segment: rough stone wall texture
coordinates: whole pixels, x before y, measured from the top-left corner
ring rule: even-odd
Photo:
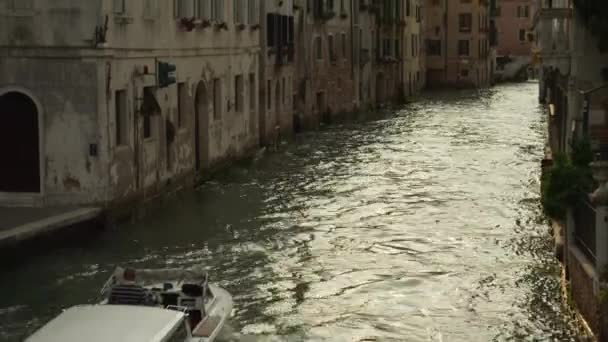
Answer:
[[[69,204],[84,201],[97,201],[103,199],[104,178],[99,157],[89,155],[89,144],[98,144],[97,101],[97,75],[95,63],[75,58],[42,59],[21,57],[11,58],[4,57],[0,65],[0,89],[12,87],[22,88],[28,96],[39,102],[41,107],[40,123],[42,128],[42,171],[44,178],[42,183],[43,191],[50,202]]]
[[[44,170],[43,194],[47,204],[84,204],[117,201],[144,193],[153,194],[166,185],[195,172],[197,154],[201,159],[202,171],[225,160],[238,157],[257,144],[257,101],[251,101],[250,75],[259,81],[260,31],[252,28],[238,29],[235,24],[233,2],[224,2],[225,28],[197,26],[188,31],[174,16],[173,1],[150,2],[154,7],[146,9],[143,1],[126,1],[125,11],[119,14],[113,6],[116,2],[108,0],[68,1],[34,1],[34,9],[12,10],[13,1],[0,0],[0,46],[7,47],[0,50],[0,88],[21,87],[33,95],[42,107]],[[183,85],[183,95],[179,102],[176,84],[158,90],[154,72],[157,60],[173,64],[177,67],[176,80]],[[160,110],[151,119],[151,136],[144,137],[144,116],[141,109],[146,86],[152,89]],[[116,91],[126,91],[125,142],[117,144]],[[239,74],[243,79],[243,110],[235,111],[235,78]],[[167,141],[167,128],[170,124],[176,128],[173,143]],[[93,40],[96,27],[105,40],[96,45]],[[91,144],[99,148],[95,156],[90,153]],[[142,75],[143,66],[148,68],[148,74]],[[214,83],[219,84],[216,95]]]
[[[600,320],[598,300],[594,293],[593,280],[584,269],[579,257],[578,253],[574,253],[570,251],[568,260],[571,289],[572,298],[578,310],[588,323],[593,331],[597,333],[600,327]]]
[[[315,99],[320,92],[323,94],[323,104],[320,104],[315,101],[314,109],[320,116],[328,111],[333,115],[340,113],[352,111],[354,107],[353,101],[356,96],[353,71],[352,67],[351,40],[350,29],[347,25],[349,21],[338,18],[331,21],[344,21],[333,24],[315,25],[313,28],[312,40],[310,43],[312,47],[317,37],[321,37],[322,55],[322,59],[317,58],[315,50],[313,52],[312,95]],[[330,35],[333,40],[333,55],[330,51],[329,47]],[[345,50],[342,44],[345,44]]]

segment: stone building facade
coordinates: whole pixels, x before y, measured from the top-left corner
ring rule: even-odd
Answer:
[[[582,143],[588,143],[594,159],[590,166],[595,181],[599,185],[592,194],[588,194],[571,203],[565,219],[561,223],[564,241],[560,254],[565,276],[563,286],[568,285],[568,293],[575,307],[588,324],[599,341],[608,341],[608,330],[605,323],[608,318],[606,295],[608,291],[608,224],[606,220],[608,213],[608,53],[600,49],[599,39],[603,38],[596,32],[592,32],[584,9],[567,0],[539,0],[536,4],[539,10],[534,20],[537,41],[534,59],[539,63],[540,76],[539,85],[540,102],[546,105],[549,131],[548,158],[560,154],[573,156],[574,147]]]
[[[0,184],[0,202],[16,205],[110,204],[136,197],[149,197],[162,191],[168,186],[192,179],[196,172],[211,168],[225,160],[241,155],[258,144],[258,92],[260,43],[258,2],[177,0],[167,1],[90,0],[81,3],[34,0],[16,1],[2,0],[0,4],[0,52],[0,115],[10,118],[21,131],[16,132],[3,125],[2,136],[18,148],[18,153],[4,146],[0,153],[4,158]],[[165,86],[159,80],[163,71],[170,71],[174,66],[175,72],[164,76],[171,80]]]
[[[406,97],[411,97],[417,94],[425,86],[425,73],[422,62],[425,58],[424,36],[423,15],[422,0],[407,0],[403,2],[402,17],[405,22],[403,40],[404,80]]]
[[[492,53],[490,45],[490,1],[486,0],[434,0],[425,2],[426,24],[425,30],[427,63],[427,86],[441,86],[482,87],[487,86],[491,83],[493,66],[491,59]]]
[[[308,58],[310,58],[310,96],[303,96],[311,99],[313,115],[323,121],[330,121],[333,116],[354,110],[356,106],[355,70],[353,60],[353,50],[352,46],[353,38],[353,12],[350,1],[338,1],[316,0],[307,2],[305,25],[310,26],[305,30],[309,33],[307,43],[310,48]]]
[[[294,126],[294,99],[295,61],[296,57],[294,7],[293,0],[286,1],[262,1],[260,6],[262,19],[261,27],[260,80],[260,143],[263,145],[275,143],[279,139],[292,133]]]
[[[496,15],[493,19],[497,32],[496,67],[496,74],[499,80],[523,80],[527,79],[532,60],[532,49],[535,39],[533,29],[533,22],[536,12],[536,4],[534,0],[502,0],[497,3]]]

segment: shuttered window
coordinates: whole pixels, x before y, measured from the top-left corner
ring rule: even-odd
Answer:
[[[178,18],[190,18],[194,16],[194,1],[192,0],[174,0],[174,9],[175,17]]]
[[[224,21],[224,0],[211,0],[211,19],[217,22],[223,23]]]
[[[197,18],[202,19],[210,19],[211,15],[211,0],[196,0],[196,4],[195,13]]]
[[[113,9],[114,13],[119,14],[125,14],[126,12],[126,0],[114,0],[113,3]],[[20,0],[14,0],[17,1],[22,1]]]
[[[252,25],[258,25],[260,24],[259,15],[259,0],[248,0],[248,16],[249,24]]]

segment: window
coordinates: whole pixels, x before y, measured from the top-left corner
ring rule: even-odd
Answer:
[[[246,24],[247,20],[246,15],[246,6],[245,2],[248,0],[234,0],[233,4],[234,8],[234,22],[238,24]]]
[[[322,38],[320,37],[315,37],[314,46],[314,48],[315,56],[317,60],[321,60],[323,59],[322,42]]]
[[[252,112],[256,110],[256,77],[254,73],[249,74],[249,102],[250,112]]]
[[[412,57],[416,57],[417,55],[417,48],[418,40],[415,34],[412,34],[411,37],[411,41],[412,49],[411,53]]]
[[[441,56],[441,52],[442,48],[441,49],[442,41],[440,40],[433,40],[429,39],[428,41],[427,39],[427,54],[430,56]]]
[[[126,12],[126,0],[114,0],[113,3],[113,10],[115,14],[125,14]],[[22,0],[13,0],[14,5],[17,9],[17,4],[22,2]],[[24,1],[24,3],[25,3],[29,2],[31,5],[31,0],[29,1]],[[21,8],[23,7],[18,7]]]
[[[465,78],[469,76],[469,70],[465,69],[462,69],[461,72],[461,77],[465,77]]]
[[[252,25],[259,25],[259,0],[248,0],[248,14],[249,24]]]
[[[472,26],[472,14],[470,13],[462,13],[464,14],[459,14],[459,28],[460,32],[471,32]]]
[[[120,90],[115,92],[115,113],[116,135],[116,145],[123,145],[127,144],[127,136],[128,132],[127,127],[128,120],[127,119],[127,99],[125,90]]]
[[[519,40],[520,42],[524,42],[525,41],[526,31],[523,29],[519,29]]]
[[[143,103],[142,107],[143,121],[143,135],[145,139],[152,137],[156,129],[152,126],[156,123],[157,117],[160,113],[160,107],[159,107],[155,97],[156,87],[144,87],[143,92]]]
[[[200,19],[206,19],[206,20],[210,19],[211,15],[211,1],[213,0],[195,0],[196,9],[195,13],[197,18]]]
[[[243,111],[243,91],[244,93],[243,76],[241,75],[236,75],[234,81],[234,89],[235,93],[234,94],[235,112],[240,113]]]
[[[283,105],[284,103],[285,105],[287,96],[286,91],[286,81],[284,77],[282,79],[282,102]]]
[[[469,41],[467,40],[459,40],[458,43],[458,55],[461,56],[469,56]]]
[[[341,34],[341,39],[342,56],[345,60],[347,57],[347,47],[346,34],[344,33]]]
[[[179,128],[183,126],[183,120],[185,116],[184,113],[186,107],[187,99],[187,93],[186,84],[184,83],[178,83],[177,90],[177,126]]]
[[[221,80],[217,78],[213,80],[213,109],[214,119],[218,121],[221,117],[222,109],[222,97]]]
[[[411,0],[406,0],[405,8],[406,10],[406,17],[409,17],[411,14]]]
[[[316,109],[319,111],[323,111],[325,108],[325,99],[324,92],[317,92],[316,97]]]
[[[525,6],[517,6],[517,17],[520,18],[528,18],[529,16],[529,6],[527,5]]]
[[[401,58],[402,56],[401,49],[400,40],[396,39],[394,41],[395,50],[395,54],[397,58]]]
[[[224,0],[210,0],[211,2],[211,19],[216,22],[221,23],[225,22],[224,21]]]
[[[144,17],[149,18],[153,18],[158,16],[158,11],[157,0],[144,0]]]
[[[194,16],[194,2],[191,0],[174,0],[174,16],[177,18],[190,18]]]
[[[267,83],[266,93],[267,103],[267,109],[271,109],[272,107],[272,85],[271,80],[268,80]]]
[[[334,39],[333,35],[329,35],[328,38],[328,48],[330,59],[332,62],[336,60],[337,59],[336,56],[334,46]]]

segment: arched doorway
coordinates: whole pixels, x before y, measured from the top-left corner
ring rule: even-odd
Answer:
[[[206,86],[204,82],[200,81],[197,86],[195,98],[195,122],[194,126],[195,148],[195,164],[196,170],[200,170],[209,166],[210,162],[209,150],[210,146],[210,128],[209,105],[209,98]]]
[[[23,93],[15,91],[11,91],[0,95],[0,165],[0,192],[31,193],[37,193],[41,192],[40,179],[40,164],[38,108],[32,99]]]

